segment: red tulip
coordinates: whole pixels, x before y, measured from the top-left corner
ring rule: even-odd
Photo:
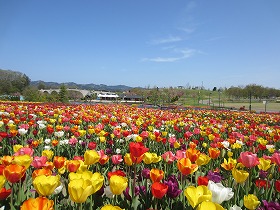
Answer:
[[[267,180],[263,180],[257,179],[255,182],[257,187],[260,188],[264,188],[265,189],[270,188],[270,184]]]
[[[168,185],[158,182],[154,182],[151,187],[151,189],[152,193],[155,198],[162,199],[165,194],[166,194],[168,189]]]
[[[130,155],[133,163],[140,163],[142,161],[144,153],[148,151],[149,149],[145,147],[143,143],[141,142],[131,142],[129,145]]]
[[[0,200],[4,200],[10,195],[12,190],[10,189],[2,188],[0,192]]]
[[[275,183],[275,185],[276,191],[280,193],[280,180],[276,180]]]
[[[113,172],[108,172],[108,176],[107,174],[109,181],[111,177],[111,176],[116,175],[126,177],[126,175],[123,171],[119,170],[117,170]]]
[[[208,184],[209,178],[208,180],[207,176],[199,176],[197,182],[197,183],[199,186],[202,185],[207,186]]]
[[[142,142],[131,142],[129,145],[130,154],[134,157],[136,158],[140,157],[146,152],[150,149],[146,148]]]

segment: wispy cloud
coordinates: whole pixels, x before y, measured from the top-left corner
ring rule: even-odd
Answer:
[[[176,57],[160,57],[150,58],[146,58],[142,59],[142,61],[155,62],[174,62],[179,60],[186,59],[190,57],[199,52],[198,50],[192,49],[182,49],[180,50],[176,49],[175,52],[176,52],[180,55]]]
[[[157,39],[151,41],[150,43],[153,44],[162,44],[171,43],[178,42],[183,40],[181,37],[177,36],[168,36],[170,37]]]
[[[223,36],[215,36],[217,37],[213,37],[206,40],[206,41],[211,42],[211,41],[215,41],[226,38]]]
[[[194,32],[195,32],[196,29],[193,27],[186,27],[182,28],[179,28],[179,30],[183,31],[188,34],[190,34]]]

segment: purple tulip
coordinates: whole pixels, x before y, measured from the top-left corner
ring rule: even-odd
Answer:
[[[182,191],[182,190],[179,189],[179,184],[177,180],[175,175],[170,175],[167,180],[168,181],[164,181],[164,185],[165,183],[168,187],[167,196],[171,198],[175,198],[179,196]]]
[[[113,153],[113,149],[109,148],[108,147],[105,151],[105,152],[107,155],[111,155]]]
[[[141,174],[143,178],[148,179],[150,179],[150,169],[146,168],[143,169]]]
[[[221,182],[222,178],[222,177],[219,172],[208,171],[207,178],[212,181],[216,183],[217,183]]]
[[[280,204],[277,202],[272,202],[274,201],[268,202],[266,200],[262,200],[263,204],[263,206],[258,207],[257,210],[279,210],[280,208]]]
[[[135,195],[138,195],[144,193],[142,194],[146,194],[146,187],[144,186],[136,186],[135,189]]]
[[[127,200],[132,201],[132,198],[129,193],[130,188],[128,186],[125,191],[123,191],[124,196]]]
[[[266,171],[260,170],[259,175],[260,178],[263,179],[264,179],[268,176],[268,172]]]

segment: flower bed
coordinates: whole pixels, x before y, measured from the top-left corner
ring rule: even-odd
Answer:
[[[280,116],[272,114],[243,113],[231,111],[196,110],[190,109],[180,112],[172,112],[168,110],[146,109],[117,104],[75,105],[3,102],[0,105],[0,141],[1,149],[0,182],[0,205],[10,209],[143,209],[245,209],[279,209],[280,189],[280,142]]]

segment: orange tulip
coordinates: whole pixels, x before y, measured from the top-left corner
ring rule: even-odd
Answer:
[[[177,166],[179,170],[183,175],[187,175],[191,174],[196,171],[197,171],[198,167],[198,165],[196,164],[192,164],[192,163],[189,158],[181,158],[179,161],[178,159]]]
[[[48,198],[39,196],[41,197],[33,198],[31,198],[25,201],[24,202],[20,208],[20,210],[53,210],[54,202],[53,200],[49,200]]]
[[[192,161],[190,162],[195,162],[197,160],[200,155],[200,151],[195,148],[188,148],[186,151],[186,157],[190,159]]]
[[[56,146],[60,143],[59,142],[58,140],[52,140],[52,146]]]
[[[224,159],[224,161],[221,165],[221,168],[222,166],[225,170],[230,171],[231,170],[236,166],[237,162],[235,159],[229,158],[228,160]]]
[[[44,169],[38,169],[33,171],[32,174],[32,179],[34,179],[38,176],[40,175],[44,175],[48,176],[52,175],[52,171],[51,170],[47,168],[42,168]]]
[[[16,164],[13,164],[6,166],[3,172],[4,175],[9,182],[14,183],[15,183],[21,180],[21,178],[25,175],[26,169],[24,166],[21,166]]]
[[[64,166],[67,159],[67,158],[59,156],[55,156],[53,159],[53,161],[55,168],[59,169],[63,167]]]
[[[163,179],[164,175],[164,171],[159,169],[154,168],[150,170],[150,178],[154,184],[154,182],[159,182]]]
[[[54,163],[49,161],[48,160],[45,164],[44,168],[49,168],[47,169],[53,170],[54,166]]]
[[[102,165],[106,164],[109,160],[111,158],[109,156],[105,154],[104,150],[101,150],[96,152],[98,153],[100,158],[99,159],[99,163]]]
[[[214,159],[218,158],[220,154],[220,150],[217,148],[210,147],[208,150],[209,156],[213,159]]]
[[[75,172],[79,169],[80,165],[80,161],[78,160],[70,160],[66,162],[66,167],[69,172]]]
[[[4,156],[1,158],[2,164],[6,166],[11,164],[13,159],[13,157],[11,156]]]

